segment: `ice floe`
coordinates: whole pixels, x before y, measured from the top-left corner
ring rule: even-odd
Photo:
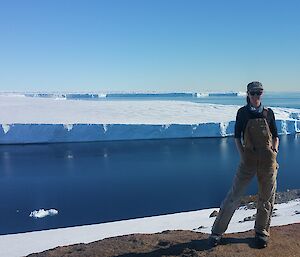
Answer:
[[[58,211],[55,209],[51,209],[47,210],[43,209],[38,209],[40,210],[35,210],[30,213],[29,217],[36,218],[43,218],[49,216],[53,216],[58,214]]]

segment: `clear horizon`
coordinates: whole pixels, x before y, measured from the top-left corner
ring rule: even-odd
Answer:
[[[56,0],[50,1],[29,1],[14,0],[7,2],[2,2],[0,12],[0,31],[1,35],[0,46],[0,92],[77,91],[151,91],[193,92],[216,91],[245,91],[247,83],[256,80],[261,81],[268,92],[285,91],[299,91],[300,79],[298,74],[300,69],[300,17],[298,13],[300,2],[295,0],[281,1],[263,1],[256,0],[249,2],[234,0],[228,1],[166,0],[160,1],[156,0],[142,1],[137,0],[87,1]]]
[[[190,91],[186,90],[148,90],[147,89],[143,90],[93,90],[89,89],[77,90],[53,90],[49,89],[51,90],[0,90],[0,94],[7,93],[11,94],[18,93],[50,93],[48,94],[57,93],[79,93],[77,94],[84,93],[94,93],[98,94],[105,93],[139,93],[157,93],[161,94],[168,93],[246,93],[246,90],[206,90],[208,89]],[[290,90],[286,90],[282,89],[284,90],[265,90],[264,95],[267,94],[288,93],[286,94],[293,93],[300,93],[300,89]]]

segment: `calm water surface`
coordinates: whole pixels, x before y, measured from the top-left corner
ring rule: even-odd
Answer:
[[[238,163],[238,154],[235,147],[233,138],[203,138],[199,139],[152,140],[88,143],[0,146],[0,234],[4,234],[89,224],[140,217],[194,210],[218,206],[229,188]],[[299,188],[300,175],[299,171],[300,163],[299,153],[300,149],[300,135],[282,136],[279,157],[280,169],[278,179],[278,189],[282,191],[288,189]],[[30,212],[42,208],[47,209],[54,208],[60,211],[58,215],[41,219],[34,219],[29,217]],[[250,185],[248,193],[256,193],[256,180]]]

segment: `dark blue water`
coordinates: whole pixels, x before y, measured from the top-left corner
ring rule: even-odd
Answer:
[[[89,224],[147,216],[187,211],[219,206],[229,188],[238,163],[238,157],[233,138],[203,138],[197,139],[151,140],[87,143],[32,145],[0,145],[0,234],[4,234]],[[299,135],[281,137],[279,160],[280,167],[277,188],[281,191],[300,187],[299,159],[300,141]],[[54,208],[60,211],[58,215],[41,219],[34,219],[29,217],[30,212],[42,208],[48,209]],[[248,193],[256,193],[256,180],[250,185]]]

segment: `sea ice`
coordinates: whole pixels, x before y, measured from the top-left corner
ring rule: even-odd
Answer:
[[[2,128],[0,132],[0,144],[48,143],[67,142],[79,142],[148,139],[177,138],[206,137],[224,137],[233,135],[236,112],[240,106],[189,102],[190,101],[134,100],[93,101],[77,100],[56,101],[57,96],[66,96],[61,93],[46,94],[39,93],[29,97],[20,97],[13,95],[0,95],[0,124]],[[292,134],[300,131],[300,109],[273,107],[279,134]],[[85,97],[100,97],[95,93],[80,94],[81,100]]]
[[[35,210],[31,212],[29,216],[33,218],[43,218],[47,216],[53,216],[58,214],[58,211],[55,209],[51,209],[47,210],[43,209],[38,209],[40,210]]]

